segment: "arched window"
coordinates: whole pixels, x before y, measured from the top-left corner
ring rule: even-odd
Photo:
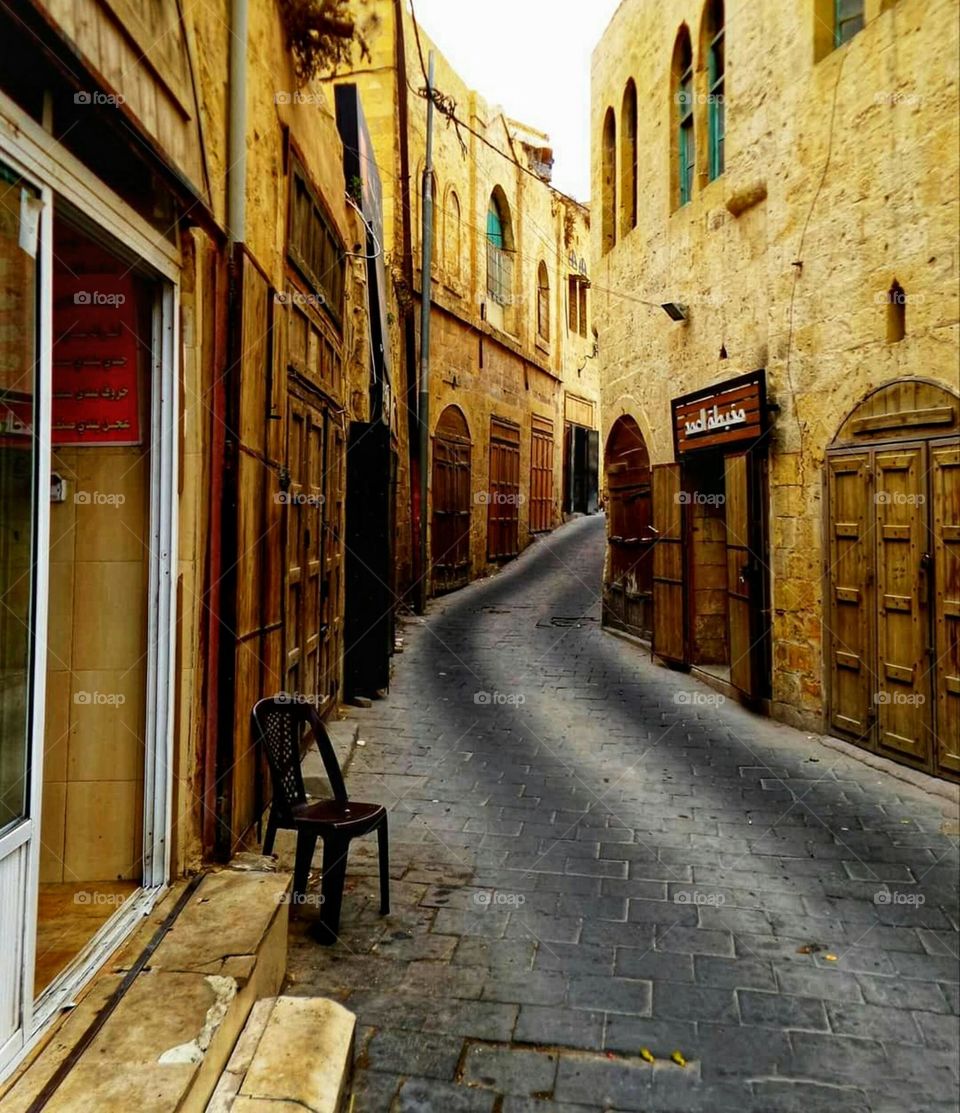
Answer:
[[[507,306],[512,302],[513,274],[513,239],[508,206],[502,190],[498,186],[491,196],[487,214],[487,293],[493,302],[501,306]]]
[[[723,0],[708,0],[704,21],[707,78],[708,176],[711,181],[723,174],[725,166],[725,102],[724,95],[725,73],[725,37]]]
[[[637,224],[637,89],[632,77],[627,83],[623,97],[621,117],[621,185],[620,190],[621,236],[626,236]]]
[[[672,76],[673,92],[671,107],[673,123],[671,130],[674,140],[675,191],[676,203],[681,206],[689,202],[692,198],[695,168],[694,93],[693,56],[689,30],[684,24],[678,33],[673,54]]]
[[[602,177],[602,249],[604,254],[610,251],[615,245],[617,237],[616,133],[616,120],[614,111],[611,106],[606,113],[603,126],[601,171]]]
[[[448,194],[446,209],[444,216],[445,242],[444,247],[444,263],[447,271],[454,279],[459,279],[461,275],[461,209],[457,193],[451,189]]]
[[[550,287],[548,270],[545,262],[541,261],[538,268],[537,285],[537,334],[543,341],[550,341]]]

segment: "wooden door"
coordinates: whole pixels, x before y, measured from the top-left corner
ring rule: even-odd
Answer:
[[[960,449],[955,441],[931,445],[930,487],[932,503],[933,567],[936,583],[934,599],[935,661],[934,689],[936,725],[936,761],[938,771],[960,776]]]
[[[451,405],[443,411],[438,422],[433,445],[431,562],[432,568],[432,589],[436,594],[466,586],[470,579],[471,478],[471,458],[472,450],[467,423],[460,409]]]
[[[488,559],[493,560],[507,559],[519,554],[520,453],[520,428],[493,417],[491,421],[490,444],[490,463],[488,501]]]
[[[827,618],[830,688],[830,722],[832,727],[861,741],[869,741],[874,714],[872,693],[875,689],[871,631],[872,588],[874,555],[873,522],[870,507],[871,481],[870,455],[864,454],[831,457],[828,461],[828,502],[830,513],[828,527]]]
[[[340,420],[325,412],[323,420],[325,432],[322,451],[319,457],[323,501],[322,540],[318,548],[320,584],[320,651],[318,665],[318,690],[328,704],[336,701],[340,686],[343,638],[343,555],[346,437]]]
[[[600,453],[599,430],[586,430],[586,473],[585,477],[586,491],[586,513],[595,514],[599,507],[599,469]]]
[[[544,532],[553,528],[554,522],[553,501],[554,450],[553,421],[533,415],[532,422],[530,495],[529,528],[531,532]]]
[[[875,696],[879,747],[930,766],[932,756],[927,655],[930,635],[927,516],[926,504],[925,447],[906,446],[891,451],[876,451],[874,503],[876,516],[877,620],[877,680]]]
[[[286,507],[286,548],[284,633],[285,643],[285,691],[292,693],[304,691],[304,679],[302,669],[304,632],[303,627],[303,549],[301,537],[302,519],[298,512],[303,496],[303,476],[302,471],[307,424],[306,407],[291,395],[288,400],[287,488],[284,500]]]
[[[751,505],[750,459],[746,453],[727,455],[724,461],[728,629],[731,683],[748,698],[757,698],[761,693],[762,678],[759,667],[759,622],[761,611],[759,557],[752,544],[755,528],[755,514],[759,510]]]
[[[679,464],[664,464],[652,468],[653,514],[653,527],[656,537],[653,564],[653,647],[656,654],[665,660],[676,663],[686,663],[686,625],[684,577],[683,524],[681,492],[681,473]]]
[[[300,502],[290,509],[299,519],[299,543],[300,593],[302,612],[300,624],[301,635],[300,692],[309,696],[323,696],[327,694],[321,671],[321,644],[324,634],[321,621],[321,585],[324,506],[324,434],[322,414],[310,406],[306,412],[303,430],[303,456],[301,466],[302,481]]]

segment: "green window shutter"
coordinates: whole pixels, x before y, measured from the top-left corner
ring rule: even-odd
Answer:
[[[834,43],[835,47],[842,45],[855,36],[864,27],[864,5],[863,0],[835,0]]]
[[[725,165],[724,149],[725,143],[725,105],[724,101],[725,67],[724,31],[722,26],[711,41],[708,56],[708,149],[709,177],[711,181],[723,174]]]
[[[679,125],[679,192],[681,205],[688,203],[692,199],[695,158],[694,119],[693,73],[692,64],[683,74],[681,78],[678,97],[680,118]]]

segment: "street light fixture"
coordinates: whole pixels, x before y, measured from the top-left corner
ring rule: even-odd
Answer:
[[[671,319],[676,322],[682,322],[687,320],[687,306],[672,302],[662,303],[661,307]]]

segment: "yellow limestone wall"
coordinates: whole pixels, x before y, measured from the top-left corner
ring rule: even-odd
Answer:
[[[703,6],[692,0],[624,0],[594,52],[592,65],[593,307],[600,340],[604,439],[620,414],[633,414],[646,438],[653,465],[672,460],[669,399],[699,387],[765,366],[772,400],[781,407],[771,442],[771,493],[774,713],[813,729],[822,725],[822,503],[824,451],[844,417],[871,388],[900,377],[925,376],[957,388],[958,278],[958,10],[955,0],[866,0],[866,27],[847,44],[832,51],[820,0],[726,4],[726,170],[718,180],[707,182],[705,53],[700,43]],[[604,256],[601,241],[601,128],[609,105],[619,114],[625,84],[632,76],[638,89],[638,226]],[[671,97],[670,68],[677,31],[685,22],[691,34],[695,62],[697,172],[692,201],[677,209],[671,190],[671,140],[677,109]],[[887,343],[885,297],[895,277],[907,294],[905,339]],[[679,325],[636,299],[689,305],[689,324]]]

